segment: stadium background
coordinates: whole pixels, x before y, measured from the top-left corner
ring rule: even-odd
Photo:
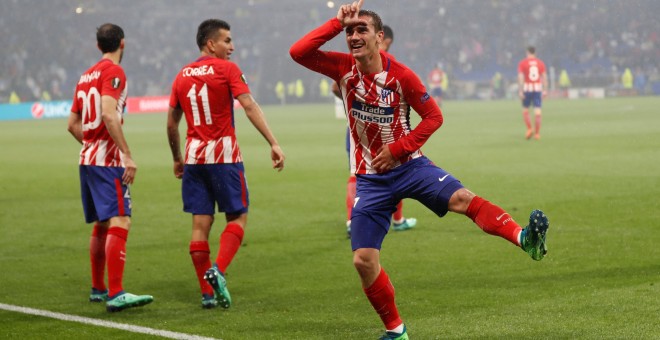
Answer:
[[[288,85],[300,79],[306,93],[302,96],[289,96],[288,103],[329,101],[319,91],[321,76],[298,67],[288,56],[288,48],[303,33],[317,26],[336,13],[325,0],[277,0],[215,1],[131,0],[100,1],[82,0],[5,0],[0,3],[0,45],[0,103],[7,103],[13,90],[23,102],[43,100],[69,100],[77,77],[100,57],[94,43],[95,27],[105,22],[117,23],[126,30],[127,47],[123,65],[129,78],[129,96],[167,96],[173,76],[181,66],[195,58],[198,53],[194,38],[197,26],[201,20],[211,17],[225,18],[232,26],[236,50],[232,57],[243,69],[258,100],[265,104],[278,102],[274,89],[278,82]],[[448,98],[487,98],[487,87],[494,74],[499,71],[507,84],[515,82],[516,67],[528,44],[536,45],[539,56],[549,65],[553,89],[559,70],[566,69],[574,87],[600,87],[608,91],[608,95],[635,94],[660,94],[660,25],[656,17],[660,10],[660,2],[653,0],[608,1],[474,0],[422,0],[411,3],[395,0],[371,0],[364,7],[376,10],[395,31],[395,41],[391,52],[423,77],[439,62],[449,78]],[[621,74],[628,68],[636,78],[633,91],[621,91]],[[343,39],[335,39],[326,47],[346,51]]]

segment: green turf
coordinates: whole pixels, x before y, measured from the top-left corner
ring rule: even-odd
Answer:
[[[282,173],[270,169],[269,147],[239,110],[236,124],[249,182],[251,205],[249,222],[243,246],[228,271],[228,284],[234,303],[230,310],[201,310],[198,287],[188,253],[191,217],[181,212],[180,182],[173,177],[165,130],[165,115],[126,116],[125,131],[139,169],[132,189],[134,212],[124,284],[131,293],[155,295],[154,304],[109,315],[103,305],[87,303],[90,286],[88,256],[89,226],[84,225],[79,195],[76,157],[80,147],[66,131],[66,120],[0,122],[0,302],[172,331],[228,339],[375,339],[383,327],[361,290],[344,231],[344,199],[347,174],[343,121],[334,119],[332,104],[263,107],[288,159]],[[541,262],[532,261],[525,253],[501,239],[483,233],[465,217],[451,214],[440,220],[415,201],[405,201],[405,215],[419,219],[416,229],[387,236],[381,258],[396,288],[398,306],[413,339],[502,338],[658,338],[660,334],[660,219],[660,98],[623,98],[617,99],[545,102],[541,142],[523,140],[525,130],[517,101],[444,103],[445,124],[422,149],[428,157],[460,179],[472,191],[502,206],[523,224],[533,208],[543,209],[550,218],[549,255]],[[0,310],[0,338],[149,338],[142,335],[9,312]],[[218,223],[211,234],[217,239],[223,223]],[[212,241],[213,257],[218,246]]]

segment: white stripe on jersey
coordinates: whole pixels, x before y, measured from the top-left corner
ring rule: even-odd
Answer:
[[[107,153],[107,147],[108,141],[106,140],[99,140],[97,146],[96,150],[97,148],[96,156],[94,161],[94,165],[99,166],[108,166],[105,164],[105,160]]]
[[[231,138],[229,137],[222,137],[223,149],[223,162],[226,163],[231,163],[232,161],[232,155],[233,151]]]
[[[217,141],[215,140],[211,140],[206,144],[204,152],[205,154],[205,164],[210,164],[214,159],[215,161],[215,152]]]
[[[184,164],[197,164],[196,159],[197,148],[198,148],[200,144],[200,140],[192,139],[189,143],[187,149],[187,159]]]

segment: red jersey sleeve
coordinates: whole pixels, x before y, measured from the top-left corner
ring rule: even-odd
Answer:
[[[177,82],[179,78],[178,74],[172,84],[169,102],[169,106],[172,108],[179,108],[181,107],[178,100],[177,89]]]
[[[246,78],[239,68],[236,64],[230,62],[228,65],[228,72],[229,86],[232,94],[235,99],[241,94],[250,93],[249,87],[248,87]]]
[[[107,95],[112,97],[116,99],[119,99],[122,92],[126,85],[126,77],[124,72],[122,68],[118,65],[113,64],[106,70],[102,71],[101,87],[100,91],[102,96]]]
[[[435,101],[430,97],[420,79],[411,71],[408,69],[404,76],[400,78],[402,87],[404,90],[403,94],[405,99],[410,105],[422,118],[421,122],[406,136],[399,139],[388,146],[393,156],[398,159],[418,150],[443,123],[443,118],[441,110]]]
[[[341,70],[347,67],[347,62],[350,66],[350,58],[346,58],[348,54],[336,52],[323,51],[319,50],[320,47],[343,31],[341,24],[337,18],[332,18],[324,24],[310,32],[290,47],[290,54],[293,60],[307,68],[316,72],[321,73],[337,81],[341,76]]]

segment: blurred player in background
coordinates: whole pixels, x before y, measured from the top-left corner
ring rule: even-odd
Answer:
[[[291,47],[290,54],[295,61],[312,70],[324,74],[339,83],[345,104],[351,135],[351,165],[357,177],[357,193],[353,210],[351,243],[354,254],[353,261],[361,280],[364,292],[385,326],[386,331],[381,339],[408,339],[407,331],[395,303],[394,287],[380,264],[380,248],[390,226],[390,216],[399,200],[407,197],[416,199],[440,216],[450,211],[466,215],[487,233],[502,237],[524,250],[535,260],[541,260],[546,253],[545,236],[549,222],[541,211],[535,210],[530,217],[530,225],[523,230],[504,210],[464,188],[461,182],[423,156],[420,148],[443,122],[442,112],[436,102],[431,99],[420,79],[407,67],[378,49],[383,37],[382,21],[375,12],[360,10],[363,0],[340,6],[336,17],[310,32]],[[320,50],[321,46],[342,32],[344,28],[350,54]],[[409,115],[411,108],[423,118],[413,130],[410,125]]]
[[[127,308],[145,305],[154,301],[151,295],[136,295],[124,292],[122,283],[126,256],[126,242],[131,223],[131,202],[129,186],[134,182],[137,169],[122,130],[124,106],[127,94],[125,73],[120,65],[123,55],[125,42],[122,28],[108,22],[97,29],[97,45],[102,53],[102,59],[82,74],[76,87],[71,111],[68,123],[68,129],[75,139],[83,145],[80,155],[79,168],[83,208],[86,222],[94,224],[90,242],[90,254],[92,278],[92,287],[89,299],[92,302],[106,302],[106,309],[111,312],[120,311]],[[108,271],[108,290],[104,282],[106,263]]]
[[[182,194],[184,211],[192,214],[192,234],[189,250],[202,293],[202,308],[213,308],[219,305],[229,309],[231,300],[224,275],[241,244],[247,222],[249,196],[243,161],[236,137],[234,125],[234,97],[242,105],[248,118],[270,145],[270,155],[273,167],[281,171],[284,166],[285,157],[276,139],[268,126],[262,110],[251,94],[245,77],[237,65],[229,60],[234,48],[229,23],[216,19],[209,19],[199,25],[196,40],[201,53],[199,58],[181,69],[173,82],[167,124],[167,133],[174,164],[173,168],[175,177],[182,180]],[[225,213],[226,225],[220,237],[218,254],[212,265],[210,261],[209,235],[214,219],[216,203],[219,211]],[[184,113],[187,126],[187,134],[184,158],[180,146],[179,124]]]
[[[535,47],[528,46],[526,58],[522,59],[518,66],[518,75],[519,95],[522,101],[523,111],[523,116],[527,129],[525,137],[529,140],[533,135],[536,140],[540,140],[540,131],[542,111],[542,98],[547,95],[548,82],[546,70],[544,62],[536,57],[535,52]],[[535,118],[534,129],[532,128],[532,124],[529,113],[529,107],[533,105]]]
[[[443,85],[445,74],[441,69],[441,65],[439,62],[430,72],[427,77],[428,85],[431,92],[431,95],[438,105],[441,106],[442,104]]]
[[[392,215],[392,229],[396,231],[404,231],[415,227],[417,220],[414,218],[404,218],[403,211],[403,201],[399,201],[397,205],[396,210]],[[351,219],[350,219],[356,192],[356,179],[355,174],[351,171],[347,184],[346,206],[347,214],[346,228],[348,237],[350,238],[351,230]],[[379,47],[382,51],[388,52],[393,42],[393,31],[388,25],[383,25],[383,39]],[[336,82],[332,82],[332,91],[335,95],[335,111],[340,110],[345,118],[345,111],[341,93]],[[350,129],[347,127],[346,140],[346,150],[349,155],[349,164],[350,162]],[[394,60],[393,55],[387,55]]]

